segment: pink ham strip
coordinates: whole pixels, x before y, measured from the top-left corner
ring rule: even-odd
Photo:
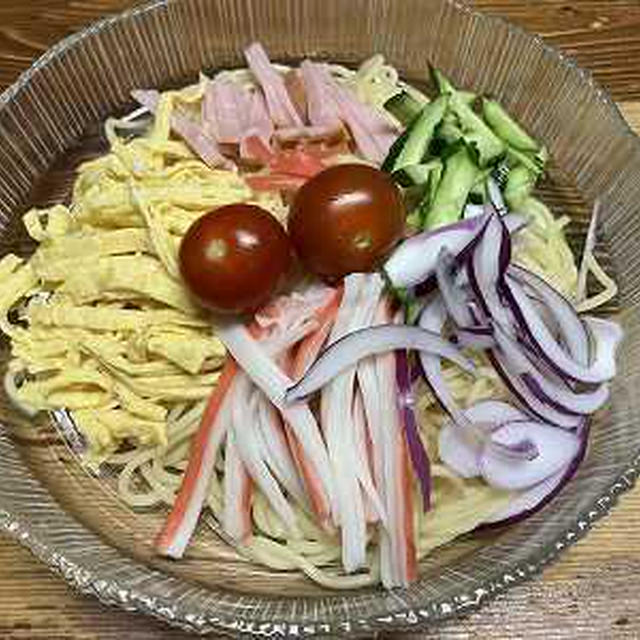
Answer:
[[[307,109],[309,121],[312,126],[340,128],[341,124],[337,105],[327,89],[327,84],[331,79],[325,65],[314,63],[309,60],[303,60],[300,69],[305,88],[307,103]]]
[[[299,69],[290,69],[284,76],[284,80],[285,86],[295,108],[303,122],[307,120],[307,110],[305,89],[301,74]]]
[[[301,140],[306,140],[315,142],[325,140],[331,140],[340,136],[343,128],[341,124],[338,122],[332,125],[331,124],[323,125],[311,125],[299,127],[290,127],[276,130],[275,135],[278,140],[285,143]]]
[[[265,96],[268,110],[272,120],[276,127],[302,126],[303,122],[287,91],[283,77],[273,67],[263,46],[259,43],[254,43],[245,49],[245,58],[252,72],[261,86]]]
[[[238,144],[249,126],[249,121],[251,106],[251,98],[249,92],[243,87],[229,79],[222,78],[207,82],[203,100],[202,111],[203,124],[215,137],[218,142],[224,144]]]
[[[361,154],[367,159],[378,164],[382,163],[398,134],[384,118],[376,113],[368,105],[362,104],[349,89],[339,86],[333,81],[333,93],[339,109],[342,120],[348,127]]]
[[[251,93],[247,127],[240,139],[240,155],[243,159],[262,162],[262,164],[266,164],[273,153],[271,147],[271,139],[273,135],[274,129],[273,123],[269,115],[262,90],[258,89]]]
[[[224,167],[231,170],[234,166],[232,162],[223,156],[215,140],[209,135],[204,130],[198,123],[194,122],[184,115],[174,112],[171,119],[171,127],[208,166],[212,168]],[[134,99],[153,113],[156,112],[160,96],[159,92],[155,90],[134,90],[131,94]]]
[[[348,127],[361,154],[370,161],[380,164],[386,156],[389,148],[400,132],[372,107],[361,102],[351,90],[338,84],[331,76],[327,66],[306,60],[301,64],[301,70],[306,87],[309,118],[312,125],[325,126],[335,125],[335,121],[342,121]]]

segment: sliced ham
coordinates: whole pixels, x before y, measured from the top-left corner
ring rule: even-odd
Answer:
[[[223,156],[215,139],[209,135],[201,125],[182,114],[176,108],[171,118],[171,127],[174,132],[179,135],[192,150],[211,168],[217,168],[221,167],[230,169],[234,167],[233,163]],[[155,114],[160,98],[160,93],[156,90],[134,90],[131,94],[135,100]]]
[[[207,82],[202,104],[202,117],[205,128],[214,135],[218,143],[227,144],[238,144],[249,126],[249,121],[251,105],[250,93],[243,87],[227,78],[221,78]]]
[[[258,43],[254,43],[245,49],[245,57],[252,72],[264,92],[268,111],[275,126],[280,127],[302,126],[304,124],[288,92],[283,78],[272,65],[264,48]]]
[[[307,109],[305,88],[301,73],[299,69],[291,69],[285,74],[284,79],[286,89],[299,115],[304,123],[307,119]]]
[[[304,60],[299,68],[304,83],[307,106],[307,112],[310,125],[317,127],[339,128],[341,124],[338,108],[333,98],[326,87],[332,79],[325,64],[315,63],[309,60]]]
[[[312,126],[334,127],[341,122],[348,127],[359,151],[366,159],[379,164],[383,161],[399,132],[393,125],[372,107],[361,102],[349,88],[340,85],[331,75],[326,65],[305,60],[300,67],[305,84],[309,120]]]
[[[301,127],[291,127],[279,129],[275,132],[276,139],[285,144],[300,141],[307,141],[314,142],[339,140],[342,137],[344,129],[340,122],[337,121],[333,124],[319,125],[305,125]]]
[[[348,127],[359,151],[366,159],[379,164],[383,162],[391,146],[398,136],[398,132],[383,116],[376,113],[373,108],[359,101],[352,91],[333,82],[332,87],[332,93],[338,106],[341,119]]]
[[[240,140],[240,155],[243,159],[264,164],[268,163],[273,154],[271,146],[271,140],[274,130],[274,126],[268,111],[263,93],[259,88],[250,95],[250,104],[247,128]]]

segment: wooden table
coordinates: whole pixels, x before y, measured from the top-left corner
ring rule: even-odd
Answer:
[[[615,512],[543,574],[542,578],[511,590],[466,620],[451,622],[422,637],[454,639],[479,638],[640,638],[640,517],[640,487],[624,496]],[[476,7],[506,16],[574,56],[582,66],[589,68],[620,104],[629,122],[640,132],[640,0],[571,1],[551,0],[476,0]],[[142,638],[175,639],[187,636],[152,620],[106,608],[93,600],[73,594],[66,585],[14,543],[0,537],[0,639],[117,639],[137,640]],[[58,39],[101,16],[135,4],[130,0],[0,0],[0,88],[9,85],[33,60]]]

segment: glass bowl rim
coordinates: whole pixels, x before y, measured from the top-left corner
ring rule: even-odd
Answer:
[[[116,580],[104,580],[98,573],[67,557],[42,537],[26,519],[14,514],[0,500],[0,533],[17,542],[27,549],[53,572],[59,575],[76,591],[93,596],[104,604],[152,616],[184,630],[201,634],[218,633],[232,637],[239,633],[253,636],[288,635],[300,637],[340,633],[355,637],[383,631],[420,631],[440,621],[470,614],[506,590],[539,574],[565,550],[584,537],[599,520],[608,514],[617,503],[619,496],[633,488],[640,473],[640,453],[634,453],[616,478],[571,525],[543,547],[533,547],[526,562],[515,565],[494,580],[488,580],[480,587],[449,600],[437,600],[427,609],[400,609],[387,616],[339,621],[334,628],[322,622],[298,624],[274,621],[244,622],[240,619],[208,619],[194,612],[179,611],[169,602],[155,596],[151,597]],[[580,81],[589,85],[594,93],[594,99],[602,102],[616,115],[621,135],[634,139],[636,148],[640,153],[640,139],[631,128],[608,92],[595,80],[591,71],[580,66],[575,59],[547,43],[537,34],[530,32],[500,16],[475,9],[463,0],[442,0],[455,9],[475,18],[508,28],[514,33],[528,38],[563,67],[578,74]],[[0,94],[0,110],[9,103],[26,87],[39,70],[87,38],[108,28],[112,25],[171,5],[176,0],[149,0],[131,8],[95,21],[59,41],[40,56],[13,83]]]

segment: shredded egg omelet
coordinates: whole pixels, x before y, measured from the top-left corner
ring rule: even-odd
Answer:
[[[287,210],[278,193],[255,195],[238,173],[227,170],[213,170],[197,159],[184,143],[170,137],[169,122],[175,103],[185,107],[202,96],[200,86],[163,94],[153,125],[144,135],[128,140],[117,133],[125,128],[120,121],[108,120],[105,127],[111,153],[80,165],[70,205],[30,211],[23,218],[26,229],[39,246],[28,261],[11,254],[0,260],[0,329],[11,338],[12,355],[4,385],[13,401],[28,412],[66,408],[87,439],[89,461],[100,462],[117,450],[125,439],[142,446],[167,444],[167,411],[176,403],[196,401],[209,396],[225,354],[204,312],[191,300],[178,274],[177,251],[182,236],[194,221],[215,207],[242,201],[256,202],[282,219]]]

